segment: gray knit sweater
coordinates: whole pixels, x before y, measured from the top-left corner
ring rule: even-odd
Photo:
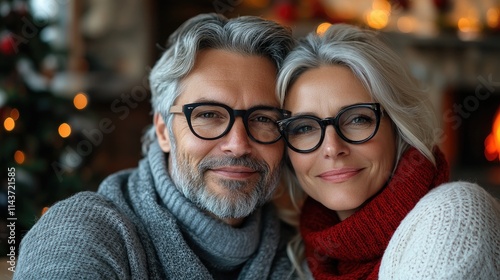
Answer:
[[[214,279],[290,279],[295,277],[285,251],[288,237],[292,235],[280,222],[272,205],[267,205],[256,211],[238,228],[233,228],[203,213],[177,191],[166,172],[165,156],[157,144],[153,144],[147,156],[139,164],[138,168],[117,173],[104,180],[97,193],[83,192],[56,204],[38,221],[22,240],[14,279]]]

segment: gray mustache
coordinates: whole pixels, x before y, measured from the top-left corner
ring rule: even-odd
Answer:
[[[263,161],[256,160],[249,157],[241,157],[237,158],[231,157],[224,157],[220,158],[206,158],[199,163],[198,168],[199,172],[204,172],[209,169],[217,168],[227,166],[243,166],[249,168],[256,171],[260,173],[266,173],[270,170],[268,165]]]

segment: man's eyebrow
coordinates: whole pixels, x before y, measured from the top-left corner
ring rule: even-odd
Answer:
[[[207,97],[201,97],[191,102],[188,103],[202,103],[206,102],[207,103],[220,104],[231,107],[232,108],[237,110],[241,108],[234,108],[231,106],[225,103],[218,100],[206,98]],[[248,109],[256,107],[274,107],[279,108],[279,105],[274,104],[270,104],[258,103],[259,104],[254,104],[254,105],[248,108]]]
[[[202,102],[211,103],[222,104],[226,105],[225,104],[219,101],[213,99],[205,98],[207,97],[202,97],[200,98],[199,98],[195,100],[193,101],[195,102],[189,102],[192,103],[204,103]]]

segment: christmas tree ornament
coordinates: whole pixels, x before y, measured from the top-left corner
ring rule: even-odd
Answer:
[[[16,54],[16,51],[14,38],[10,32],[5,32],[0,38],[0,53],[6,56],[12,56]]]

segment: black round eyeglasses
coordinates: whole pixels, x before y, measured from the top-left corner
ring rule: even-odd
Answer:
[[[299,115],[278,121],[279,128],[280,132],[286,141],[289,148],[300,153],[307,153],[312,152],[320,147],[324,139],[326,127],[331,124],[335,129],[337,134],[345,141],[352,144],[360,144],[368,141],[375,136],[379,127],[381,115],[380,103],[361,103],[348,106],[339,111],[336,116],[323,119],[309,115]]]
[[[248,136],[254,141],[261,144],[272,144],[282,138],[277,125],[278,121],[290,116],[291,112],[277,108],[268,106],[259,106],[253,107],[247,110],[235,110],[224,104],[207,102],[201,103],[193,103],[182,105],[175,105],[170,108],[170,113],[184,113],[191,131],[196,136],[201,139],[208,140],[213,140],[218,139],[226,135],[231,129],[237,116],[241,116]]]

